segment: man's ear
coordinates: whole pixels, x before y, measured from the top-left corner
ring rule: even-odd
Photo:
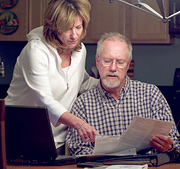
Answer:
[[[128,64],[128,68],[129,67],[132,60],[133,59],[130,59]]]
[[[95,57],[96,61],[96,66],[98,70],[99,60],[99,56],[97,54]]]
[[[132,60],[131,58],[128,62],[128,64],[126,68],[128,73],[128,71]]]

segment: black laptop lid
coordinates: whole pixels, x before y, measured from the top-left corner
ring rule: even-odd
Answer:
[[[37,107],[17,106],[6,106],[5,111],[6,109],[6,114],[5,118],[6,126],[5,125],[6,133],[6,142],[7,160],[11,161],[12,163],[12,160],[23,159],[21,160],[47,161],[54,160],[57,156],[55,145],[49,119],[48,113],[46,108],[42,107]]]

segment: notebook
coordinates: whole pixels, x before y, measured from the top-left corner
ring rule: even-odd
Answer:
[[[7,163],[19,163],[35,165],[59,165],[72,164],[76,163],[75,157],[64,155],[57,156],[57,154],[53,136],[51,127],[47,108],[43,107],[19,106],[10,105],[6,105],[5,109],[6,113],[5,120],[6,124],[5,128],[6,138],[6,143]]]

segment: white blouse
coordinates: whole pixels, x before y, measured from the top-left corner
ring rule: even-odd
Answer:
[[[97,84],[98,80],[93,78],[89,76],[85,70],[86,50],[84,44],[82,44],[82,49],[78,52],[73,52],[71,58],[71,64],[68,68],[64,69],[61,68],[61,63],[62,61],[56,49],[49,45],[45,42],[42,33],[43,27],[39,27],[31,31],[27,36],[28,40],[28,44],[24,48],[19,56],[15,65],[13,76],[10,87],[7,91],[8,95],[5,99],[5,104],[12,105],[17,105],[44,106],[48,108],[49,116],[52,126],[55,142],[64,142],[65,140],[66,131],[67,127],[62,124],[58,124],[58,120],[64,112],[70,111],[72,105],[77,97],[78,93],[88,90]]]

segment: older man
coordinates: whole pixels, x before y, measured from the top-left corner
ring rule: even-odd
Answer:
[[[170,108],[165,98],[160,91],[155,85],[139,82],[141,81],[132,80],[126,75],[132,58],[132,45],[126,37],[118,33],[105,33],[101,38],[98,43],[96,57],[96,65],[100,75],[100,81],[98,86],[83,94],[78,98],[72,108],[71,112],[82,119],[86,122],[95,127],[98,132],[103,135],[121,135],[127,128],[134,116],[139,116],[154,119],[172,122],[174,123],[168,137],[160,134],[152,137],[150,143],[153,148],[161,152],[172,152],[173,155],[180,151],[180,146],[178,139],[179,134],[173,119]],[[85,142],[78,136],[78,132],[72,128],[69,128],[66,140],[71,155],[86,154],[92,154],[94,147],[94,143]],[[86,134],[85,138],[89,139],[90,137]]]

